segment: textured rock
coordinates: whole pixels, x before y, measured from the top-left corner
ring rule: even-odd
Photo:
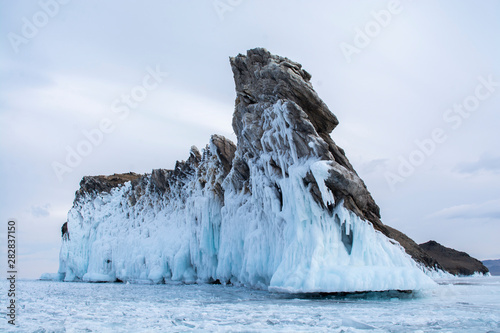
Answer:
[[[115,174],[108,176],[101,175],[99,176],[87,176],[83,177],[80,183],[80,187],[75,196],[75,201],[86,194],[91,194],[105,192],[109,193],[111,189],[123,184],[129,181],[135,181],[143,175],[141,175],[131,172],[123,174]]]
[[[480,261],[474,258],[470,257],[467,253],[458,251],[444,246],[432,240],[430,241],[419,245],[426,253],[437,260],[443,269],[454,275],[471,275],[477,272],[482,274],[488,273],[488,268]]]
[[[69,235],[68,228],[67,224],[69,223],[65,222],[62,226],[61,228],[61,232],[63,240],[69,240]]]
[[[232,142],[224,137],[219,135],[212,135],[212,143],[216,148],[215,152],[218,157],[223,169],[225,175],[227,175],[231,169],[236,149],[236,145]]]
[[[273,104],[280,99],[286,99],[294,102],[307,114],[318,133],[322,134],[331,132],[338,123],[337,119],[314,91],[310,82],[311,75],[302,69],[301,65],[284,57],[272,55],[265,49],[257,48],[248,51],[246,56],[239,55],[230,59],[236,86],[237,97],[236,104],[242,107],[259,102],[266,102]],[[240,131],[242,122],[237,111],[233,120],[233,128]]]

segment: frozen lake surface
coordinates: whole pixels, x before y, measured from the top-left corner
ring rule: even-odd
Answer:
[[[293,331],[306,332],[416,332],[500,332],[500,277],[477,277],[439,280],[440,285],[436,289],[422,293],[405,294],[393,293],[349,295],[345,296],[297,295],[279,294],[253,290],[241,287],[214,285],[163,285],[70,283],[43,281],[17,281],[18,311],[16,330],[6,322],[6,280],[1,283],[2,300],[0,326],[0,332],[155,332],[214,331],[257,332],[274,331],[289,332]]]

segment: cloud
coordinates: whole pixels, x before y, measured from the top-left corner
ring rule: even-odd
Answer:
[[[428,216],[428,218],[455,219],[500,219],[500,199],[498,199],[476,204],[470,204],[460,205],[449,207],[434,213]]]
[[[387,159],[375,159],[364,163],[360,166],[360,170],[361,170],[363,174],[369,174],[382,169],[387,169],[387,164],[389,160]]]
[[[494,156],[487,154],[483,154],[477,161],[471,162],[463,162],[458,164],[455,169],[457,172],[465,174],[474,174],[485,171],[487,172],[500,173],[500,156]]]
[[[50,214],[49,210],[50,206],[50,204],[46,204],[42,206],[36,206],[38,205],[32,206],[31,205],[30,212],[32,216],[37,218],[44,217],[48,217]]]

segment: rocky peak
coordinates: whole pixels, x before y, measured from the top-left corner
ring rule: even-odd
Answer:
[[[419,245],[427,254],[437,260],[443,269],[454,275],[471,275],[477,272],[485,274],[490,270],[480,261],[472,257],[468,254],[451,248],[446,247],[433,240],[429,241]]]
[[[256,48],[247,51],[246,55],[239,54],[238,56],[230,58],[237,93],[235,119],[232,124],[236,134],[241,133],[241,122],[238,113],[239,106],[244,107],[258,102],[275,104],[279,99],[290,100],[297,104],[308,116],[315,129],[319,134],[330,133],[338,123],[337,119],[315,92],[310,82],[311,75],[302,69],[302,65],[284,57],[273,55],[264,48]]]
[[[233,142],[226,138],[220,135],[212,135],[211,139],[211,143],[215,146],[215,153],[218,157],[224,171],[224,178],[230,171],[232,166],[232,162],[235,156],[236,146]]]

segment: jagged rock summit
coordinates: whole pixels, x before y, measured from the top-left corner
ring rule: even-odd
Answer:
[[[188,159],[177,163],[174,170],[157,169],[143,176],[132,174],[83,178],[72,209],[68,212],[67,237],[62,243],[59,275],[67,281],[147,281],[158,283],[166,281],[236,283],[258,288],[292,292],[342,292],[422,289],[434,284],[422,271],[439,268],[439,264],[402,233],[383,224],[380,220],[379,208],[344,154],[331,138],[330,133],[338,124],[338,120],[313,90],[308,73],[297,63],[283,57],[273,55],[263,48],[256,48],[230,59],[237,94],[233,119],[233,127],[238,140],[236,145],[222,136],[214,135],[205,149],[192,148]]]

